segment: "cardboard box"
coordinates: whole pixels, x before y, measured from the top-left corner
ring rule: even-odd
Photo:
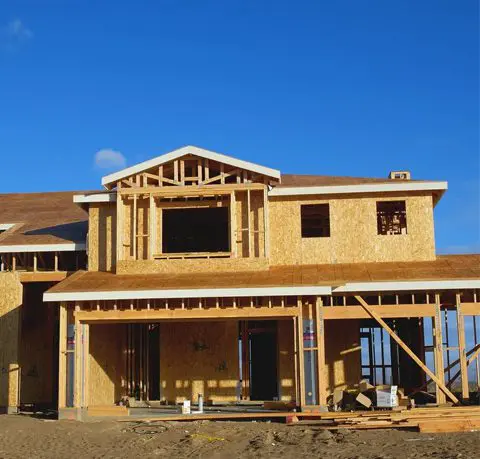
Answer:
[[[396,386],[391,386],[387,389],[376,389],[376,406],[380,408],[392,408],[398,406],[397,389],[399,388]]]

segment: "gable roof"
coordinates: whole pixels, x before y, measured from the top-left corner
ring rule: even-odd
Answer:
[[[102,185],[107,189],[115,185],[117,181],[132,175],[140,173],[152,168],[177,159],[183,156],[190,154],[229,165],[261,174],[270,177],[280,180],[280,171],[235,158],[194,146],[186,146],[162,155],[106,176],[102,178]]]
[[[88,221],[88,214],[73,202],[73,197],[77,192],[70,191],[66,192],[24,193],[0,194],[0,225],[13,225],[0,235],[0,252],[11,252],[34,251],[65,250],[85,250],[85,246]]]

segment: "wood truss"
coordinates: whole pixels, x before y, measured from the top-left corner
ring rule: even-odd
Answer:
[[[117,189],[124,188],[146,187],[155,186],[161,187],[176,186],[190,186],[195,185],[200,186],[218,184],[264,183],[265,184],[272,182],[271,178],[250,171],[192,155],[187,155],[183,157],[141,173],[135,174],[125,178],[117,183]]]

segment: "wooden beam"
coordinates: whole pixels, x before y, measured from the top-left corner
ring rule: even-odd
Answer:
[[[461,313],[464,316],[473,316],[480,315],[480,303],[472,302],[462,302]]]
[[[154,255],[156,252],[156,205],[154,197],[150,194],[149,201],[149,259],[152,260]]]
[[[435,294],[435,315],[433,319],[434,345],[435,371],[437,380],[439,380],[445,386],[444,358],[443,345],[443,335],[442,318],[440,304],[440,298],[439,294]],[[437,383],[436,388],[436,396],[438,405],[446,402],[446,395]]]
[[[116,263],[121,260],[123,260],[124,254],[124,206],[122,194],[120,192],[120,187],[117,190],[116,216]]]
[[[66,395],[67,358],[67,308],[65,303],[60,303],[59,310],[59,353],[58,376],[58,408],[65,408],[67,400]]]
[[[456,297],[457,327],[459,352],[462,394],[463,401],[468,401],[470,397],[469,393],[468,376],[467,360],[465,348],[465,328],[464,317],[462,313],[461,295],[457,292]]]
[[[131,221],[132,221],[132,233],[133,239],[132,243],[133,249],[133,259],[137,261],[137,200],[138,196],[135,194],[133,197],[133,208],[132,213],[133,213]]]
[[[327,406],[327,392],[325,374],[325,341],[324,330],[323,303],[321,297],[317,296],[316,299],[316,321],[317,349],[318,380],[318,385],[317,383],[319,397],[318,402],[320,406]]]
[[[267,259],[269,256],[270,251],[269,246],[269,220],[268,193],[268,189],[266,185],[264,188],[263,196],[263,200],[264,226],[264,255]]]
[[[163,320],[177,320],[214,319],[245,318],[243,319],[258,318],[267,318],[272,317],[283,318],[295,316],[298,314],[297,308],[292,307],[286,308],[279,307],[265,308],[232,308],[221,309],[214,308],[182,309],[161,309],[155,310],[151,309],[99,310],[76,311],[75,316],[78,320],[88,323],[94,323],[104,321],[115,322],[130,321],[135,322]]]
[[[382,326],[392,338],[412,359],[437,385],[454,403],[459,403],[459,401],[455,396],[445,385],[418,357],[404,342],[388,325],[363,299],[362,297],[357,295],[355,298],[368,313],[374,319]],[[442,372],[443,374],[443,367]]]
[[[303,327],[303,304],[302,297],[297,297],[297,308],[298,312],[297,325],[298,350],[299,384],[300,402],[300,406],[302,410],[304,409],[306,404],[305,389],[305,375],[304,352]]]
[[[39,282],[58,282],[64,280],[70,273],[66,271],[40,271],[42,272],[36,271],[38,272],[20,272],[20,280],[22,283]]]
[[[251,212],[250,197],[251,199],[250,193],[250,189],[247,189],[247,227],[246,227],[248,247],[247,257],[251,257],[251,218],[250,214]]]
[[[378,306],[376,305],[370,306],[381,318],[399,318],[422,317],[434,317],[435,313],[435,304],[429,304],[415,305],[407,304],[400,304],[396,305],[386,305]],[[331,306],[323,308],[324,320],[338,319],[370,319],[370,315],[360,306]]]
[[[165,187],[160,188],[150,186],[146,188],[136,188],[122,189],[120,194],[129,196],[140,195],[148,195],[152,194],[159,197],[164,197],[168,198],[173,197],[193,197],[223,195],[229,195],[232,191],[253,190],[264,190],[264,185],[256,183],[243,183],[239,184],[235,183],[221,185],[219,184],[196,186],[187,185],[189,186]]]
[[[234,259],[237,257],[237,229],[236,206],[236,200],[235,191],[232,191],[230,195],[230,250]]]

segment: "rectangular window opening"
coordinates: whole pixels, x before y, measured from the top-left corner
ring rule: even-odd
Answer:
[[[407,234],[406,201],[383,201],[381,202],[377,202],[377,230],[379,235],[398,235]]]
[[[229,211],[228,207],[220,207],[218,208],[196,208],[164,209],[162,217],[162,253],[203,253],[230,252],[229,229]]]
[[[329,204],[310,204],[301,206],[301,226],[302,238],[321,237],[330,237],[330,225]]]

